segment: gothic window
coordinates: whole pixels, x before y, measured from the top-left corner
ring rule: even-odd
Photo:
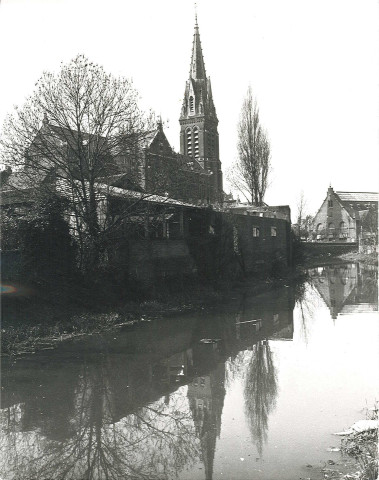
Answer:
[[[329,223],[328,227],[330,228],[328,229],[334,231],[335,228],[334,223],[330,222],[332,223]]]
[[[333,200],[330,198],[328,201],[328,206],[329,208],[333,207]]]
[[[200,113],[203,113],[203,105],[201,102],[199,106],[200,110]]]
[[[189,127],[186,131],[186,139],[187,151],[187,155],[192,156],[192,132],[190,128]]]
[[[193,131],[194,135],[194,155],[197,159],[199,156],[199,132],[197,127],[195,127]]]
[[[190,113],[194,113],[194,97],[192,96],[190,96],[189,101],[189,105]]]
[[[322,228],[322,224],[320,223],[319,223],[316,228],[316,231],[319,232],[320,232]]]

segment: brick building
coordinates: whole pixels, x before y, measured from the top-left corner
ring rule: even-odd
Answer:
[[[357,242],[360,237],[371,236],[375,236],[377,228],[378,202],[378,193],[370,192],[351,192],[341,191],[335,192],[331,186],[327,190],[327,195],[315,216],[311,228],[311,234],[313,239],[317,241],[332,242]]]

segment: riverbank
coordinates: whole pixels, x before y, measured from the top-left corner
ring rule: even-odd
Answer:
[[[338,257],[340,259],[347,262],[357,262],[369,265],[374,265],[378,266],[378,255],[375,253],[368,254],[355,252],[351,252],[349,253],[343,254]]]
[[[344,473],[339,471],[338,466],[338,462],[330,462],[338,468],[325,468],[321,471],[324,473],[325,478],[331,478],[343,480],[378,480],[379,453],[378,436],[378,403],[371,408],[366,410],[366,419],[356,422],[351,428],[344,432],[336,433],[342,437],[340,448],[335,448],[334,451],[340,451],[344,460],[344,464],[348,469],[350,473]]]
[[[304,282],[306,274],[304,270],[289,270],[282,276],[274,277],[264,276],[237,281],[232,284],[226,283],[221,283],[216,286],[192,281],[179,291],[171,292],[162,288],[152,299],[140,302],[128,301],[120,305],[102,307],[95,303],[89,304],[85,307],[69,302],[62,302],[58,303],[43,301],[29,293],[29,297],[11,296],[4,298],[2,309],[2,356],[21,355],[30,354],[40,350],[54,349],[60,342],[65,341],[78,337],[100,334],[154,319],[187,312],[194,312],[209,309],[228,301],[235,295],[247,294],[252,296],[268,291],[291,285],[295,287]]]

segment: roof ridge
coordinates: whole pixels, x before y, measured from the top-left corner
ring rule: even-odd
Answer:
[[[337,193],[369,193],[378,194],[379,192],[367,191],[334,191]]]

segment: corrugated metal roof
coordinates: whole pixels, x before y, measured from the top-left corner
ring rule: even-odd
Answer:
[[[346,192],[336,191],[337,194],[343,202],[378,202],[379,196],[379,194],[375,192]]]

